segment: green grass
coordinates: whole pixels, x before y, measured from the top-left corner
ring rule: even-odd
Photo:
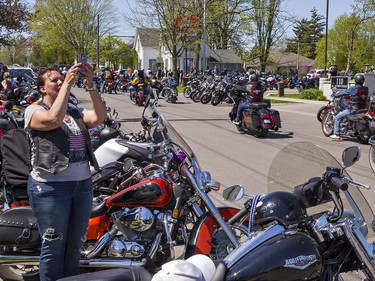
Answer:
[[[300,95],[298,94],[284,94],[284,97],[290,98],[294,98],[299,99],[300,97]],[[280,96],[276,93],[271,94],[268,95],[266,96],[271,98],[274,97],[278,97]]]
[[[296,102],[284,100],[278,99],[273,99],[273,98],[269,96],[266,98],[271,100],[271,104],[284,104],[297,103],[301,103],[297,101]]]

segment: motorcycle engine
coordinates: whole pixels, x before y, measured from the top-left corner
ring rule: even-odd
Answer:
[[[112,214],[112,219],[117,228],[120,232],[121,236],[116,237],[112,240],[109,243],[106,250],[108,256],[114,257],[131,258],[138,258],[142,257],[148,247],[149,244],[152,240],[155,233],[155,227],[153,227],[155,223],[155,216],[150,210],[144,207],[139,207],[135,208],[124,208]]]
[[[125,208],[112,214],[112,218],[114,222],[120,231],[126,236],[126,230],[129,229],[138,232],[143,232],[151,228],[155,221],[155,217],[152,212],[148,209],[144,207],[139,207],[135,208]]]

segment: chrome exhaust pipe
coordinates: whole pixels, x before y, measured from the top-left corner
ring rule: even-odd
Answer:
[[[103,268],[124,268],[132,266],[141,267],[145,266],[146,262],[145,260],[138,261],[128,260],[130,259],[119,260],[95,259],[92,259],[88,260],[80,260],[80,266],[82,267]]]
[[[39,263],[39,255],[37,256],[16,255],[8,255],[0,254],[0,265],[13,265],[17,264],[22,265],[38,265]]]
[[[85,267],[111,268],[123,268],[132,266],[141,267],[145,266],[146,262],[146,259],[140,260],[131,260],[127,259],[119,260],[121,259],[116,260],[108,259],[80,259],[80,266]],[[39,266],[39,256],[3,255],[2,253],[0,256],[0,265],[28,265]]]

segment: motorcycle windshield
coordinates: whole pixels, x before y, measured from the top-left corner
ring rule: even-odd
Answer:
[[[307,142],[297,142],[284,147],[275,157],[272,162],[269,171],[267,181],[268,192],[281,191],[293,191],[294,187],[305,183],[310,179],[314,177],[322,177],[327,167],[334,167],[342,169],[342,165],[328,152],[324,149],[314,144]],[[374,232],[371,226],[374,218],[373,211],[359,188],[350,185],[346,192],[340,191],[340,195],[345,209],[353,212],[362,218],[366,222],[368,230],[366,238],[369,239],[374,237]],[[318,206],[308,208],[309,215],[325,211],[332,210],[333,202],[329,202]],[[346,170],[344,170],[344,175],[350,177]]]
[[[170,142],[180,150],[185,153],[188,159],[194,159],[195,163],[199,166],[198,160],[190,147],[180,135],[167,120],[164,116],[160,113],[155,104],[150,104],[149,108],[151,112],[152,116],[157,116],[158,120],[157,125],[153,133],[153,139],[158,143],[163,142]]]

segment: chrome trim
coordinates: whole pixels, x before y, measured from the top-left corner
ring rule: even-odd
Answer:
[[[371,275],[371,280],[375,280],[375,267],[374,260],[373,245],[368,243],[359,228],[350,225],[350,221],[346,221],[339,225],[344,232],[349,242],[352,246],[361,262],[364,263],[367,269],[367,273]]]
[[[275,236],[285,232],[285,228],[278,224],[276,224],[264,230],[255,232],[249,239],[242,244],[231,252],[224,260],[226,264],[228,269],[230,268],[247,254],[254,249],[266,241],[270,239]]]

